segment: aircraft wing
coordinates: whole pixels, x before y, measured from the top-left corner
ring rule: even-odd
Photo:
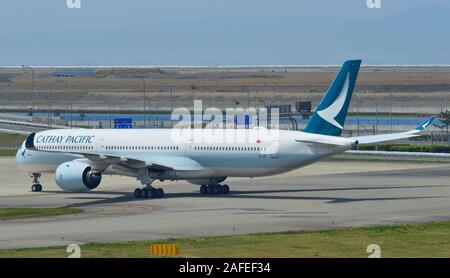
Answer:
[[[119,156],[109,155],[90,153],[89,154],[83,153],[77,153],[88,159],[96,164],[103,165],[119,165],[128,168],[137,169],[146,167],[158,171],[176,170],[178,171],[189,171],[204,170],[203,166],[197,162],[191,159],[185,157],[169,156],[154,156],[149,158],[143,159],[138,156],[134,157],[135,156]]]
[[[168,156],[158,156],[156,157],[152,157],[148,160],[146,160],[146,166],[152,168],[163,167],[168,168],[172,170],[183,171],[195,171],[204,170],[204,167],[196,161],[192,159],[186,157]]]
[[[307,138],[297,139],[294,141],[301,143],[308,143],[319,144],[335,146],[350,146],[354,144],[355,144],[355,140],[351,140],[351,138],[345,138],[337,137],[332,139],[324,138]]]
[[[397,133],[377,135],[363,136],[354,137],[348,138],[358,141],[358,144],[366,144],[382,142],[409,138],[413,137],[420,136],[420,132],[421,132],[425,129],[434,121],[435,117],[431,117],[431,118],[424,123],[425,124],[420,125],[414,129],[409,131]]]

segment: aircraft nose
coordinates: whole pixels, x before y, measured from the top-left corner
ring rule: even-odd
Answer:
[[[26,157],[26,149],[24,143],[22,145],[17,152],[15,158],[16,165],[21,165],[24,160]]]

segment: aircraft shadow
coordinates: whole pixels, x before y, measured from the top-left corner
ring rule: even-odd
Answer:
[[[348,203],[366,201],[381,201],[404,200],[423,199],[446,198],[442,196],[432,196],[388,197],[360,198],[351,198],[327,196],[296,196],[262,195],[263,194],[296,193],[338,191],[365,190],[377,190],[422,188],[439,187],[445,187],[441,185],[433,185],[429,186],[386,186],[330,188],[298,189],[261,190],[241,191],[232,191],[227,195],[202,195],[198,192],[174,193],[166,194],[165,199],[184,198],[210,198],[227,199],[231,198],[248,199],[275,200],[322,200],[328,203]],[[72,193],[67,193],[57,192],[59,193],[71,195],[68,199],[75,200],[80,200],[80,202],[68,205],[67,207],[78,207],[113,204],[128,202],[132,202],[145,201],[145,199],[135,198],[133,192],[107,191],[91,192],[92,196],[77,196]],[[105,197],[100,195],[114,195],[117,197]],[[81,200],[93,200],[84,202]],[[154,199],[147,199],[148,202]]]

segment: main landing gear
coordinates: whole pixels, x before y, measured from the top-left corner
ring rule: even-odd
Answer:
[[[227,185],[215,184],[211,184],[209,185],[202,185],[200,188],[200,193],[203,195],[216,195],[225,194],[223,195],[229,194],[230,190],[229,186]]]
[[[39,182],[39,177],[40,179],[41,175],[40,173],[34,173],[30,176],[33,178],[33,183],[31,187],[32,192],[41,192],[42,190],[42,186]]]
[[[134,192],[134,196],[137,198],[163,198],[165,193],[164,194],[164,190],[161,188],[154,188],[151,186],[148,185],[142,188],[136,188]]]
[[[144,186],[143,188],[136,188],[134,192],[134,196],[137,198],[163,198],[165,194],[164,193],[163,189],[159,188],[155,188],[151,186],[155,179],[152,179],[149,174],[149,170],[146,168],[142,168],[138,170],[138,178]]]

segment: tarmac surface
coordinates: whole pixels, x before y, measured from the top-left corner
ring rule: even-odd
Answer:
[[[231,194],[224,196],[203,196],[199,194],[199,187],[183,181],[175,182],[155,182],[155,186],[164,188],[167,196],[163,199],[134,199],[133,194],[134,188],[140,184],[132,178],[106,176],[98,188],[90,193],[64,193],[55,184],[52,175],[46,175],[40,179],[45,191],[38,193],[30,192],[31,179],[15,167],[14,158],[0,158],[0,207],[57,207],[66,206],[83,208],[84,212],[80,214],[28,219],[0,221],[0,248],[17,248],[60,245],[91,242],[141,240],[182,237],[229,235],[264,232],[321,229],[339,227],[377,225],[421,222],[450,219],[450,164],[435,163],[381,162],[322,162],[278,176],[250,179],[230,179],[225,182],[231,186]]]

